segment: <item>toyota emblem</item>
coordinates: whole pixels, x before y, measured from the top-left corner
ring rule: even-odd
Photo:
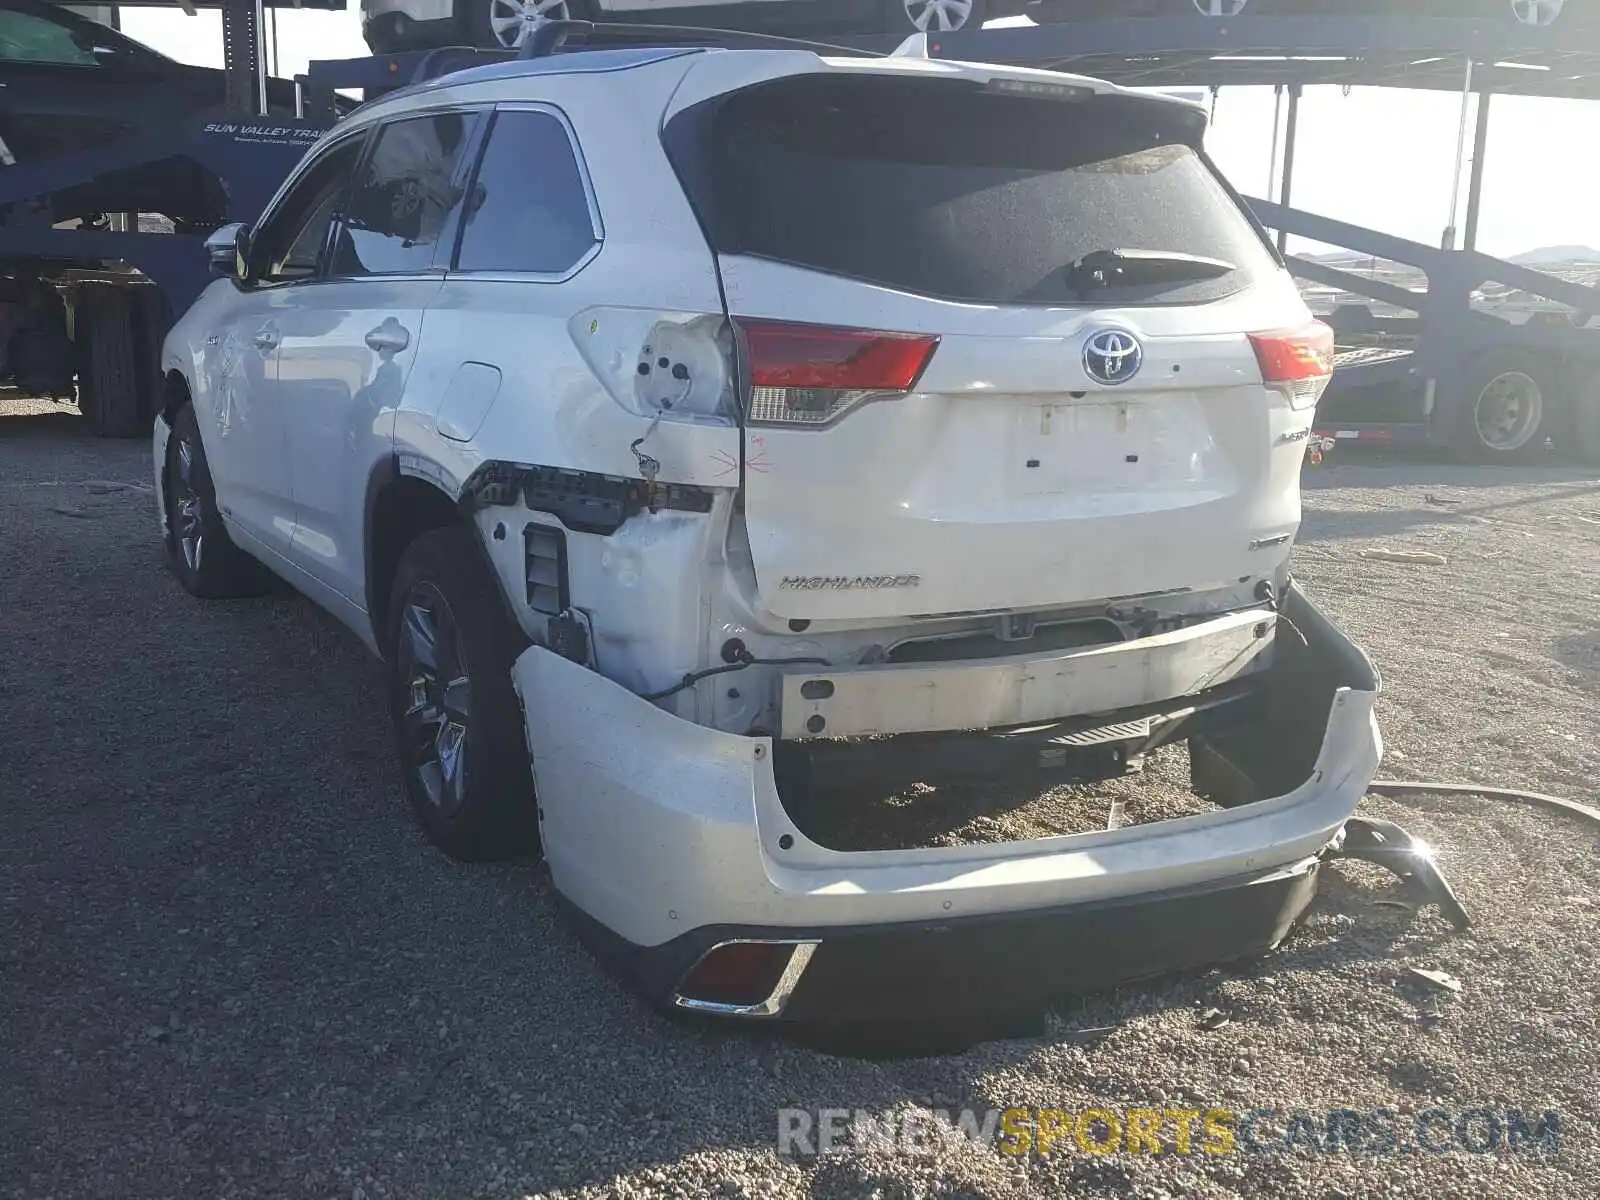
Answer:
[[[1140,370],[1143,360],[1143,349],[1140,342],[1132,333],[1122,329],[1103,329],[1090,335],[1084,346],[1083,358],[1084,368],[1091,379],[1106,385],[1120,385],[1132,379]]]

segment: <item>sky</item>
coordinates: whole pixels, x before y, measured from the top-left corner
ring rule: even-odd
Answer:
[[[1338,88],[1311,88],[1302,101],[1294,190],[1295,207],[1437,246],[1448,222],[1461,99],[1450,94],[1389,89],[1356,89],[1347,97]],[[1592,147],[1600,146],[1600,103],[1497,96],[1492,110],[1479,248],[1490,254],[1509,255],[1544,246],[1570,244],[1600,248],[1600,212]],[[1272,161],[1273,97],[1270,89],[1223,89],[1207,144],[1213,157],[1238,190],[1250,197],[1266,194]],[[354,0],[348,12],[282,11],[277,14],[278,75],[302,73],[311,58],[358,57],[367,53]],[[124,9],[123,32],[180,61],[213,66],[221,62],[220,15],[215,9],[188,16],[177,10]],[[1021,18],[994,25],[1029,23]]]

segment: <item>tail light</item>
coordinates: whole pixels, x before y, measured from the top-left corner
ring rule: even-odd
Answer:
[[[869,399],[910,393],[940,343],[937,336],[740,319],[737,323],[749,363],[752,386],[747,417],[751,423],[814,426],[827,424]]]
[[[1265,383],[1284,394],[1293,408],[1302,409],[1315,406],[1331,379],[1335,355],[1335,336],[1331,327],[1320,321],[1314,321],[1302,327],[1249,335]]]

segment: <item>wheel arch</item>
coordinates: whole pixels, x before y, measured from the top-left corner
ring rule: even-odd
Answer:
[[[472,532],[472,542],[497,585],[497,599],[513,629],[521,626],[506,599],[504,584],[482,542],[478,530],[457,501],[431,480],[401,470],[398,455],[387,455],[375,465],[368,477],[364,508],[363,557],[368,618],[375,645],[384,654],[389,614],[390,595],[402,555],[415,538],[433,529],[458,525]]]
[[[161,392],[155,416],[168,427],[169,436],[175,425],[177,415],[184,405],[191,402],[192,397],[187,381],[180,371],[173,369],[164,373],[161,379]],[[166,500],[169,474],[168,461],[169,452],[164,453],[158,466],[158,485],[164,533],[169,516],[166,510]]]
[[[192,401],[192,391],[185,376],[176,367],[166,371],[162,376],[160,404],[157,412],[170,428],[177,414],[184,404]]]

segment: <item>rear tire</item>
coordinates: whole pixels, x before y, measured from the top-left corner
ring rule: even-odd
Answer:
[[[129,289],[113,284],[89,283],[78,288],[74,320],[77,356],[79,405],[91,436],[125,438],[141,434],[141,393],[133,301]]]
[[[1516,351],[1491,352],[1468,370],[1450,438],[1450,446],[1458,461],[1488,464],[1514,464],[1535,461],[1545,453],[1546,443],[1557,425],[1562,376]]]
[[[396,744],[413,813],[429,840],[451,857],[463,861],[491,861],[515,856],[537,847],[537,809],[520,704],[512,684],[511,665],[528,644],[498,602],[499,588],[470,530],[455,525],[421,533],[402,554],[391,593],[384,649],[389,671],[390,708]]]
[[[138,379],[138,422],[141,432],[147,432],[151,428],[163,394],[163,373],[161,365],[161,354],[164,340],[173,323],[171,307],[161,289],[153,285],[129,290],[133,303],[136,366]]]
[[[192,595],[206,600],[259,596],[272,588],[273,578],[266,568],[233,543],[222,521],[193,406],[186,402],[174,416],[172,433],[168,441],[162,483],[167,528],[165,542],[168,565],[184,589]]]
[[[1575,382],[1572,392],[1572,450],[1584,465],[1600,466],[1600,373]]]

